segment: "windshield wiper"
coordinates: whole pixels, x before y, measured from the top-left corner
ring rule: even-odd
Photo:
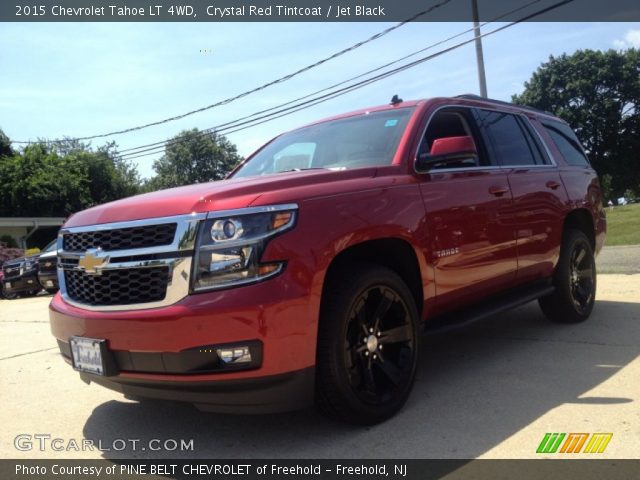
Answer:
[[[322,167],[310,167],[306,168],[295,168],[279,171],[275,173],[280,173],[297,172],[311,170],[327,170],[326,168]]]

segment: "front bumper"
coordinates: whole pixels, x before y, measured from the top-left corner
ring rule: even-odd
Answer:
[[[47,290],[56,290],[59,288],[57,272],[55,271],[49,271],[41,272],[43,271],[38,272],[38,281],[41,287]]]
[[[130,398],[149,398],[193,403],[200,410],[220,413],[255,414],[273,413],[303,409],[313,404],[313,392],[315,377],[314,368],[310,367],[305,369],[278,375],[239,380],[230,380],[190,382],[170,381],[121,377],[103,377],[87,373],[80,373],[81,379],[87,383],[94,382],[99,385],[119,392]]]
[[[121,392],[127,395],[185,401],[196,404],[200,409],[227,412],[253,412],[258,413],[293,410],[313,403],[315,352],[319,298],[310,294],[292,277],[296,269],[287,269],[280,276],[250,286],[214,292],[191,295],[171,306],[144,310],[101,312],[86,310],[67,304],[58,293],[50,304],[51,333],[58,339],[62,354],[70,362],[67,346],[70,336],[80,336],[107,340],[107,347],[117,360],[119,373],[106,377],[82,372],[81,378]],[[184,354],[208,345],[236,344],[251,341],[261,345],[260,364],[250,368],[214,371],[210,368],[186,368],[184,361],[193,366],[193,357]]]

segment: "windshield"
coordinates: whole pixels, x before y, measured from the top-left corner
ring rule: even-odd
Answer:
[[[43,253],[54,251],[56,250],[57,244],[57,240],[54,240],[48,244],[44,249],[42,252]]]
[[[283,172],[321,168],[332,169],[348,169],[372,166],[390,165],[402,135],[415,108],[411,107],[364,114],[337,120],[325,122],[296,130],[278,137],[254,156],[233,175],[234,178],[263,175]]]

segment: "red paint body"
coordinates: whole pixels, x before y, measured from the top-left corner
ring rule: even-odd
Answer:
[[[254,339],[263,341],[264,353],[262,366],[256,370],[196,375],[168,375],[122,372],[122,377],[190,382],[256,378],[300,370],[314,365],[317,327],[325,275],[333,259],[344,250],[370,240],[391,238],[405,240],[414,250],[422,280],[424,304],[420,310],[424,320],[519,284],[550,276],[558,259],[563,223],[570,212],[583,208],[594,222],[596,252],[603,246],[606,224],[597,174],[590,168],[569,167],[532,112],[473,100],[444,98],[379,107],[373,111],[414,106],[415,110],[402,137],[391,165],[340,171],[314,170],[235,179],[156,192],[95,207],[72,216],[64,227],[70,227],[275,204],[296,203],[299,207],[296,227],[270,241],[261,261],[287,260],[282,274],[257,284],[206,293],[192,294],[170,307],[120,312],[95,312],[68,305],[58,293],[50,304],[51,328],[55,337],[65,342],[73,335],[107,339],[111,351],[176,352],[196,346]],[[418,174],[414,170],[415,157],[426,123],[437,108],[453,106],[484,107],[526,115],[545,143],[558,167],[541,169],[516,167]]]

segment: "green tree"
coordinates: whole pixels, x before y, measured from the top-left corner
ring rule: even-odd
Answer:
[[[0,128],[0,157],[11,156],[13,153],[10,140],[4,132]]]
[[[153,167],[157,176],[145,183],[145,189],[150,190],[219,180],[224,178],[242,158],[238,155],[236,146],[225,137],[214,132],[200,132],[197,128],[180,133],[169,141],[163,156],[154,163]]]
[[[603,174],[600,179],[601,187],[603,195],[605,201],[612,199],[612,176],[609,174]]]
[[[94,151],[89,146],[73,140],[65,140],[51,144],[37,143],[29,145],[20,152],[15,152],[10,156],[0,157],[0,216],[64,216],[91,206],[138,193],[140,189],[140,179],[135,167],[120,158],[117,154],[114,144],[108,144]]]
[[[592,164],[601,177],[606,174],[612,175],[611,188],[616,197],[628,188],[637,188],[640,184],[640,126],[640,50],[630,49],[625,51],[606,51],[580,50],[571,55],[551,56],[548,62],[542,64],[527,82],[523,94],[511,97],[515,103],[528,105],[551,112],[567,121],[575,130],[586,150]]]
[[[18,245],[16,241],[12,236],[4,234],[6,235],[0,235],[0,245],[3,244],[8,248],[18,248]]]

